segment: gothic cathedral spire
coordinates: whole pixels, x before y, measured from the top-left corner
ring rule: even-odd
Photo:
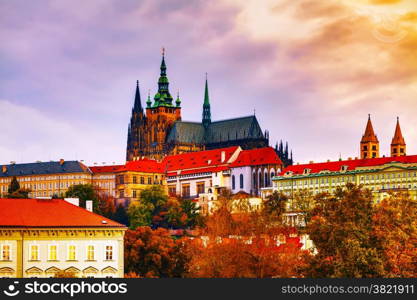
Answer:
[[[370,114],[369,113],[367,123],[364,135],[363,135],[360,143],[360,147],[361,159],[374,158],[380,157],[379,156],[379,142],[377,136],[375,135],[370,116]]]
[[[139,81],[137,81],[135,96],[133,111],[139,113],[139,112],[143,112],[143,108],[142,108],[140,92],[139,87]]]
[[[400,128],[399,117],[397,117],[397,121],[395,131],[395,133],[391,143],[391,156],[393,157],[406,155],[406,144]]]
[[[204,127],[208,127],[210,125],[211,121],[211,113],[209,97],[208,86],[207,74],[206,72],[205,90],[203,108],[203,113],[202,122],[204,126]]]
[[[163,47],[162,52],[162,59],[160,69],[160,76],[158,82],[158,91],[154,97],[154,102],[155,100],[153,107],[158,107],[162,106],[169,107],[173,107],[172,102],[173,102],[173,98],[170,93],[169,90],[169,81],[167,77],[167,73],[166,71],[167,69],[165,61],[165,50]]]

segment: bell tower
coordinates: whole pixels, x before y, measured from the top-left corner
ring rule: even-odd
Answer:
[[[391,143],[391,156],[394,157],[401,156],[405,156],[406,154],[406,144],[400,128],[399,117],[397,117],[397,122],[395,131],[394,136]]]
[[[380,157],[379,156],[379,142],[377,136],[375,135],[370,116],[370,114],[369,113],[367,123],[364,135],[362,137],[360,144],[360,149],[361,159],[376,158]]]

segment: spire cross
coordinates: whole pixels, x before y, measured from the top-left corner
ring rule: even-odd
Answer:
[[[162,47],[162,56],[166,55],[165,54],[165,49],[166,48]]]

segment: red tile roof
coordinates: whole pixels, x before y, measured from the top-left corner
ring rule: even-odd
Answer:
[[[101,173],[111,173],[115,172],[120,168],[124,166],[122,165],[113,165],[109,166],[93,166],[88,168],[94,173],[92,174]]]
[[[214,167],[228,164],[226,163],[236,151],[239,147],[237,146],[225,148],[195,152],[186,153],[175,155],[167,156],[163,161],[164,164],[166,164],[168,172],[172,172],[178,170],[184,170],[201,168]],[[221,154],[224,150],[225,155],[225,159],[222,163],[221,158]]]
[[[277,154],[273,148],[269,147],[264,147],[266,148],[261,148],[241,151],[238,157],[235,161],[230,164],[230,167],[253,166],[259,165],[274,164],[282,165],[282,162]]]
[[[310,169],[310,173],[318,173],[321,171],[327,170],[333,172],[340,171],[342,166],[348,166],[347,170],[350,171],[360,167],[365,167],[380,166],[389,163],[393,162],[406,163],[417,163],[417,154],[412,156],[386,157],[379,158],[359,159],[340,161],[327,162],[321,163],[303,164],[290,166],[286,168],[281,172],[281,176],[290,171],[295,175],[303,174],[304,169]]]
[[[207,173],[224,171],[229,169],[230,168],[226,166],[222,166],[216,167],[217,166],[213,167],[203,168],[184,170],[181,170],[181,175],[194,174],[203,173]],[[167,176],[175,176],[177,175],[177,171],[171,171],[173,172],[168,172]]]
[[[123,166],[121,166],[118,170],[118,172],[129,171],[133,171],[147,173],[165,173],[165,164],[157,161],[156,160],[146,159],[140,159],[142,160],[133,161],[129,161]]]
[[[10,199],[0,198],[0,227],[92,227],[97,228],[120,227],[126,227],[116,222],[86,210],[61,199]]]

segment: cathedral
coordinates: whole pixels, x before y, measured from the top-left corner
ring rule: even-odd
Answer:
[[[139,83],[137,81],[134,104],[128,130],[126,161],[131,161],[146,158],[161,160],[164,156],[178,154],[186,152],[207,150],[232,146],[239,146],[243,149],[249,149],[265,147],[269,146],[269,131],[263,132],[255,115],[218,121],[212,121],[211,114],[209,93],[207,77],[205,83],[205,89],[203,102],[202,121],[198,122],[181,121],[181,100],[178,94],[175,101],[170,92],[164,52],[163,51],[158,84],[158,90],[152,101],[148,93],[145,110],[142,104]],[[292,164],[292,152],[290,160],[288,153],[288,144],[286,150],[275,148],[278,154],[285,165]]]

